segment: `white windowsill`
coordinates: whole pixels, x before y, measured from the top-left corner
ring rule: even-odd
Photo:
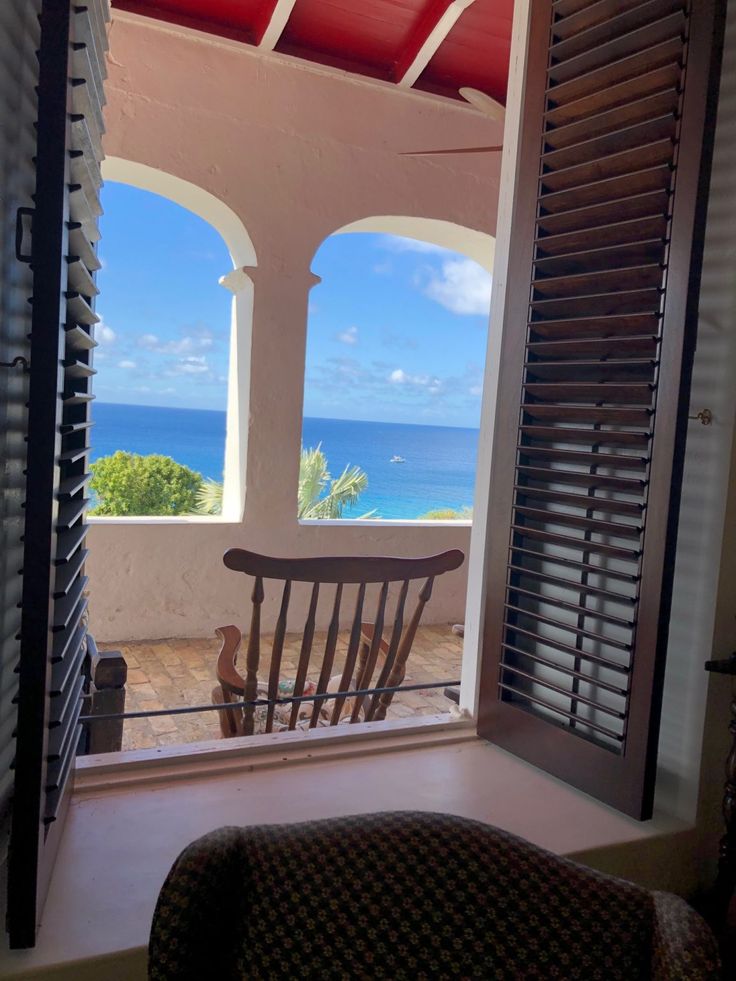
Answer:
[[[90,525],[124,525],[139,524],[152,525],[156,524],[165,525],[200,524],[223,524],[236,526],[241,523],[236,517],[221,515],[195,515],[149,516],[100,516],[88,515],[86,519]]]
[[[415,527],[423,529],[455,527],[472,527],[472,520],[447,520],[407,519],[360,518],[356,519],[298,519],[298,524],[303,527],[348,527],[355,526],[365,528],[366,526],[375,527]]]
[[[624,845],[641,855],[641,876],[646,880],[647,857],[691,832],[687,825],[662,814],[645,823],[635,822],[476,737],[470,722],[447,723],[440,716],[402,731],[388,725],[382,732],[323,735],[325,730],[301,739],[301,749],[291,733],[244,753],[239,745],[216,751],[211,743],[186,748],[187,754],[144,752],[123,755],[111,765],[99,757],[82,760],[36,948],[29,951],[0,951],[0,975],[6,978],[104,979],[110,981],[145,979],[145,950],[153,909],[160,885],[177,853],[199,835],[225,824],[279,823],[355,813],[403,809],[443,811],[481,820],[518,834],[543,847],[596,864],[602,850]],[[649,874],[666,887],[668,868],[660,862]]]

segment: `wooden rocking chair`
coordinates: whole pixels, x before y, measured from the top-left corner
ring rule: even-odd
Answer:
[[[223,561],[227,568],[254,577],[250,630],[247,641],[244,677],[236,668],[242,636],[240,630],[231,624],[215,630],[222,643],[216,670],[219,685],[212,691],[214,705],[267,698],[268,704],[260,712],[259,732],[297,728],[383,720],[394,692],[333,696],[369,688],[391,688],[401,684],[423,610],[430,598],[435,577],[458,568],[464,560],[464,552],[453,550],[424,558],[355,557],[274,558],[235,548],[226,551]],[[280,678],[292,582],[312,583],[312,589],[294,682],[285,682]],[[274,634],[267,682],[258,680],[261,655],[261,607],[265,598],[264,579],[282,581],[281,604]],[[335,585],[324,652],[317,681],[307,681],[321,585]],[[357,596],[343,671],[332,675],[337,647],[343,589],[347,585],[357,585]],[[224,710],[218,713],[223,736],[253,735],[256,730],[256,707],[251,705]],[[380,583],[374,619],[370,623],[363,620],[367,586]],[[408,623],[404,624],[406,604],[411,581],[425,579],[418,593],[417,602]],[[388,640],[384,638],[389,591],[393,583],[399,584]],[[285,715],[274,700],[287,695],[315,694],[315,700],[288,704]]]

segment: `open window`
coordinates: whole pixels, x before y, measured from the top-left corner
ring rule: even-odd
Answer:
[[[95,482],[118,488],[121,484],[119,469],[133,486],[135,469],[142,466],[154,495],[136,495],[134,487],[92,511],[93,517],[148,516],[212,516],[233,522],[241,519],[244,506],[253,286],[246,270],[256,265],[254,248],[241,221],[228,207],[200,188],[153,168],[114,158],[105,161],[102,230],[100,288],[105,290],[104,322],[98,330],[99,342],[95,441],[91,461],[96,464]],[[108,458],[118,450],[144,457],[161,454],[175,462],[120,460],[118,466]],[[144,253],[134,247],[139,226],[148,224],[151,248]],[[168,497],[156,491],[162,484],[172,489]]]
[[[355,222],[326,238],[315,255],[312,270],[321,279],[310,295],[298,512],[299,519],[339,518],[402,521],[471,521],[472,515],[494,248],[492,236],[444,221],[386,216]],[[322,469],[321,481],[311,472]]]

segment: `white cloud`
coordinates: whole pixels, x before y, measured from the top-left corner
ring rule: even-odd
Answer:
[[[489,272],[470,259],[453,259],[443,263],[441,273],[433,273],[429,282],[424,289],[425,294],[452,312],[465,315],[487,315],[490,309],[492,278]]]
[[[106,325],[104,321],[100,321],[95,328],[95,338],[100,343],[110,344],[114,342],[116,338],[116,334],[113,329]]]
[[[202,374],[209,371],[209,367],[206,359],[203,355],[198,357],[192,356],[181,359],[174,368],[174,372],[178,374]]]
[[[185,355],[212,348],[213,339],[210,331],[206,328],[200,328],[195,331],[188,332],[183,338],[164,341],[154,334],[150,333],[142,335],[139,339],[139,343],[143,348],[152,352],[163,354]]]
[[[358,330],[357,326],[352,326],[337,334],[336,339],[344,344],[351,345],[356,345],[358,342]]]
[[[433,395],[437,394],[443,390],[443,383],[439,378],[428,375],[414,375],[406,372],[399,368],[391,372],[389,376],[389,381],[394,384],[406,385],[426,389],[429,393]]]
[[[469,390],[470,394],[477,397],[482,395],[482,385],[474,385]]]
[[[118,367],[122,369],[135,369],[137,366],[136,362],[129,360],[123,360],[118,363]]]

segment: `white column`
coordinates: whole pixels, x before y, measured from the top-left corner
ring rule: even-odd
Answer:
[[[251,363],[251,351],[254,290],[252,277],[245,271],[248,266],[233,270],[220,278],[219,283],[232,293],[229,365],[228,371],[227,420],[225,451],[225,461],[222,516],[227,521],[242,522],[245,504]]]

